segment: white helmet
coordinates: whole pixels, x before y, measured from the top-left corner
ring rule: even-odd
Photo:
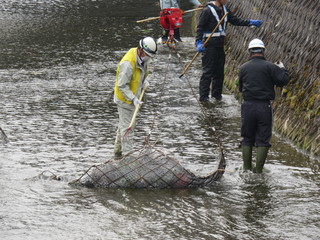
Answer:
[[[152,37],[145,37],[140,40],[139,45],[148,56],[152,57],[156,54],[157,50],[157,45],[155,41]]]
[[[263,51],[265,48],[265,46],[263,42],[259,39],[253,39],[249,44],[248,48],[249,52],[263,52]]]

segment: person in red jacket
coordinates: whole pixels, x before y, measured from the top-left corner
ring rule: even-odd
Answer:
[[[179,29],[182,25],[182,16],[183,12],[184,11],[180,10],[179,4],[180,0],[160,0],[160,6],[161,10],[160,15],[160,23],[161,25],[164,29],[164,33],[161,38],[162,42],[162,43],[166,43],[169,41],[173,41],[182,42],[181,38],[180,37],[180,31]],[[197,0],[187,0],[191,3],[196,7],[202,7],[202,4]]]

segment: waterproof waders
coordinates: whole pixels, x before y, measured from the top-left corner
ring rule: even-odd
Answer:
[[[265,163],[266,160],[269,147],[259,147],[257,148],[256,165],[256,173],[262,173],[263,169],[263,167]]]
[[[242,146],[242,150],[243,166],[243,170],[252,170],[252,146]]]

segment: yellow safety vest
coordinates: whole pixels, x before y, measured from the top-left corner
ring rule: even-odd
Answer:
[[[136,52],[137,54],[137,48],[131,48],[124,56],[118,65],[116,75],[116,83],[114,89],[114,93],[116,97],[116,98],[129,104],[133,103],[131,102],[133,101],[128,101],[123,95],[118,86],[118,80],[120,69],[120,64],[124,61],[129,61],[133,69],[133,73],[129,85],[130,90],[136,95],[139,85],[141,71],[140,69],[136,67],[137,57]],[[146,77],[148,73],[146,68]]]

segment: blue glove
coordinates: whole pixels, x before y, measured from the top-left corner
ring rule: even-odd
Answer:
[[[197,51],[201,53],[205,51],[205,48],[202,46],[203,44],[202,40],[200,40],[196,41],[196,43]]]
[[[250,26],[260,27],[262,25],[262,21],[260,20],[256,20],[250,19],[249,23],[249,27]]]

